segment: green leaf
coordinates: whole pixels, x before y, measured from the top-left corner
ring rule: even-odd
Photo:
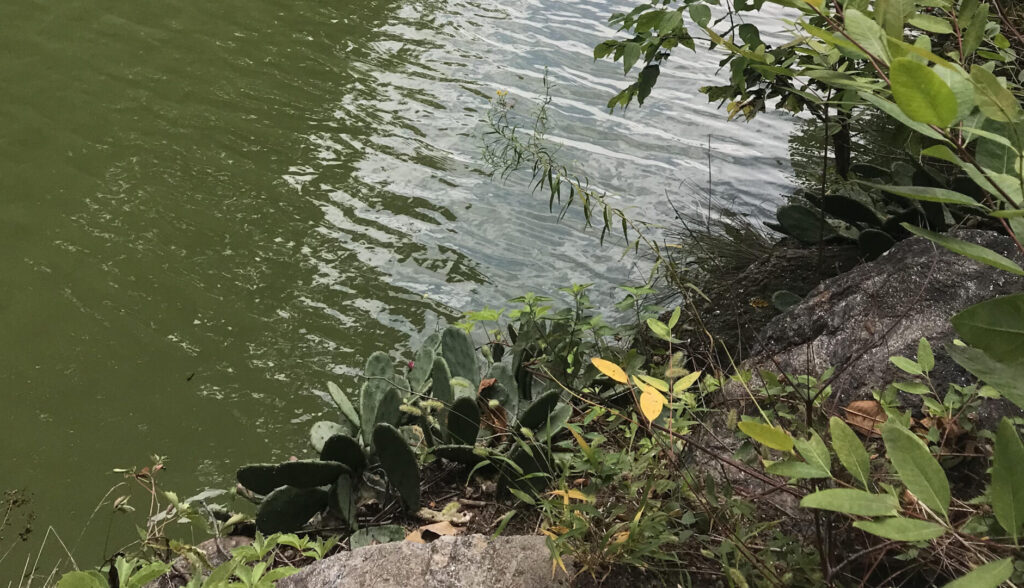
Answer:
[[[951,88],[930,67],[907,58],[900,58],[893,61],[890,70],[890,79],[894,100],[904,114],[914,121],[943,128],[949,127],[955,120],[958,110],[957,100]]]
[[[670,330],[675,327],[679,320],[681,316],[681,307],[676,307],[673,311],[668,322],[668,326]]]
[[[869,456],[858,436],[843,420],[837,417],[830,417],[830,432],[832,440],[832,446],[840,462],[847,471],[867,489],[869,485],[870,473],[870,461]]]
[[[772,449],[787,452],[792,452],[794,445],[794,439],[780,426],[773,426],[758,422],[752,421],[742,421],[738,423],[738,428],[756,441]]]
[[[986,207],[969,196],[954,191],[940,188],[921,186],[893,186],[864,182],[858,182],[877,189],[897,195],[916,200],[936,202],[982,208]],[[922,152],[923,155],[931,155],[931,153]]]
[[[899,356],[889,357],[891,363],[893,363],[896,367],[905,372],[914,375],[923,375],[923,371],[921,367],[918,363],[905,357]]]
[[[1011,362],[1024,357],[1024,293],[994,298],[974,305],[960,312],[952,318],[952,323],[962,340],[969,345],[983,350],[996,361]]]
[[[939,245],[949,250],[984,264],[1018,275],[1024,276],[1024,270],[1018,264],[1002,255],[985,247],[941,234],[907,223],[901,223],[902,227],[914,234],[926,238]]]
[[[699,27],[703,27],[707,26],[711,19],[712,15],[710,7],[704,4],[695,4],[690,6],[689,11],[690,17]]]
[[[868,517],[893,516],[897,514],[899,506],[897,499],[889,494],[875,494],[855,489],[838,488],[822,490],[805,496],[800,503],[800,507],[833,511],[851,515]]]
[[[948,481],[944,470],[931,454],[927,447],[914,433],[890,420],[881,426],[881,432],[889,458],[907,489],[932,510],[947,516],[951,497]]]
[[[673,338],[669,326],[661,321],[654,318],[649,318],[646,322],[651,331],[659,338],[668,342],[677,343],[681,341]]]
[[[982,350],[970,347],[964,347],[949,344],[946,348],[951,357],[961,366],[982,381],[996,389],[1007,399],[1020,408],[1024,410],[1024,357],[1013,362],[1000,362],[993,359]]]
[[[946,145],[934,145],[921,151],[921,155],[937,158],[957,165],[964,165],[964,162],[957,157]]]
[[[942,536],[948,530],[944,526],[933,522],[899,517],[871,521],[857,521],[853,523],[854,527],[877,536],[896,541],[926,541]]]
[[[624,44],[624,55],[623,59],[624,73],[628,73],[630,70],[636,63],[639,59],[641,54],[641,48],[639,44],[635,42],[628,42]]]
[[[1024,466],[1024,446],[1013,425],[1008,419],[1004,417],[997,428],[992,471],[992,481],[989,493],[995,517],[1002,527],[1016,540],[1024,523]]]
[[[925,31],[938,34],[951,34],[953,30],[952,26],[947,19],[932,15],[923,13],[919,13],[909,18],[908,23],[912,26]]]
[[[995,75],[979,65],[972,66],[970,77],[975,86],[975,102],[985,116],[993,120],[1001,122],[1019,122],[1024,116],[1020,104],[1012,92],[1003,86]]]
[[[944,588],[997,588],[1011,577],[1014,570],[1013,559],[1009,557],[982,565],[965,575],[945,585]]]
[[[659,31],[663,34],[669,33],[682,24],[682,13],[677,10],[668,10],[658,26]]]
[[[906,126],[923,135],[937,140],[945,142],[946,140],[942,135],[929,126],[912,120],[906,115],[902,111],[898,106],[870,92],[859,92],[858,94],[861,98],[870,103]]]
[[[799,439],[795,439],[794,444],[797,451],[800,455],[807,463],[824,472],[831,478],[831,456],[824,442],[815,430],[811,430],[811,436],[809,440]]]
[[[789,460],[772,463],[765,469],[769,473],[787,478],[804,479],[831,478],[831,474],[827,471],[820,468],[812,464],[795,460]]]
[[[917,362],[925,373],[932,371],[935,366],[935,361],[933,352],[930,344],[925,338],[921,338],[918,345]]]
[[[884,63],[888,63],[890,58],[886,43],[886,34],[876,22],[858,10],[852,9],[847,9],[844,15],[847,34],[862,47]]]
[[[95,571],[73,571],[62,576],[55,586],[58,588],[108,588],[108,583],[102,575]]]

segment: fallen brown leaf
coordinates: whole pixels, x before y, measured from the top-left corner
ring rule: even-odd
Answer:
[[[871,400],[860,400],[852,402],[843,409],[845,413],[844,419],[853,429],[862,434],[871,437],[880,437],[879,427],[888,418],[881,406],[877,401]]]
[[[448,521],[444,521],[422,526],[406,536],[405,541],[417,543],[429,543],[442,536],[453,536],[461,533],[462,529],[455,527]]]

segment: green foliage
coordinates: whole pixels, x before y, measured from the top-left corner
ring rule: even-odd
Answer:
[[[1024,467],[1024,446],[1009,420],[1003,418],[997,430],[993,461],[990,497],[995,517],[1005,531],[1017,541],[1024,521]]]
[[[979,566],[967,574],[950,583],[946,584],[944,588],[996,588],[1009,580],[1014,570],[1014,564],[1012,558],[1006,558],[984,564]]]

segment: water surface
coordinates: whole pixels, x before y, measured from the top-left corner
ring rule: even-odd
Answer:
[[[227,485],[236,465],[302,453],[307,425],[328,409],[323,390],[327,378],[349,387],[366,357],[376,349],[401,354],[410,340],[469,309],[496,305],[526,290],[550,293],[572,282],[596,282],[598,299],[611,300],[615,285],[639,275],[617,246],[598,246],[597,231],[583,231],[577,213],[558,223],[521,175],[504,182],[490,180],[480,154],[485,115],[496,90],[504,88],[523,110],[542,94],[545,67],[554,85],[551,138],[565,145],[559,154],[643,220],[669,222],[669,198],[684,205],[706,181],[708,134],[712,134],[714,191],[737,206],[756,213],[785,189],[787,121],[766,115],[754,125],[728,124],[696,89],[715,80],[718,56],[680,54],[663,74],[648,106],[610,115],[602,106],[625,82],[619,64],[592,62],[591,46],[613,34],[604,19],[627,5],[604,0],[420,1],[317,2],[312,0],[177,0],[121,2],[110,0],[19,0],[0,3],[0,389],[0,489],[27,488],[38,516],[29,543],[0,542],[0,577],[15,578],[51,524],[83,563],[133,536],[131,519],[99,510],[79,543],[79,534],[106,490],[119,481],[111,468],[146,464],[152,453],[169,457],[164,483],[184,495],[202,487]]]

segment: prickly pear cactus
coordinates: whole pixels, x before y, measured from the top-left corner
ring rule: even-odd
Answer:
[[[470,335],[457,327],[448,327],[443,331],[441,339],[441,354],[447,364],[453,378],[458,377],[465,378],[476,388],[480,382],[480,375],[477,360],[477,353]]]
[[[256,519],[256,526],[263,534],[271,534],[281,532],[291,532],[299,529],[309,521],[312,517],[326,508],[328,504],[328,492],[320,488],[298,488],[290,486],[283,486],[268,494],[258,508]]]
[[[413,391],[419,394],[424,394],[429,386],[431,372],[434,362],[435,357],[434,348],[424,345],[418,351],[413,362],[413,366],[408,373],[408,380]]]
[[[529,406],[528,406],[519,419],[520,426],[533,430],[538,430],[546,425],[549,417],[558,405],[560,398],[560,392],[556,390],[552,390],[543,394]]]
[[[348,397],[337,385],[332,382],[328,382],[328,390],[331,397],[339,409],[344,418],[350,426],[353,432],[357,431],[360,425],[359,415],[351,401]]]
[[[366,468],[366,458],[363,449],[357,440],[347,435],[334,435],[326,441],[320,454],[320,460],[342,463],[347,466],[355,476],[360,473]]]
[[[842,195],[827,195],[821,202],[822,210],[831,216],[848,224],[855,226],[865,225],[875,227],[881,226],[881,220],[872,208],[855,199]]]
[[[387,476],[390,485],[396,489],[403,504],[408,511],[413,512],[419,509],[419,490],[420,479],[417,461],[415,454],[404,439],[401,432],[395,427],[389,424],[379,424],[374,429],[372,437],[376,454],[382,468]]]
[[[462,397],[457,400],[447,412],[445,420],[445,441],[450,444],[471,446],[475,444],[479,432],[481,415],[475,399],[468,397]]]
[[[358,528],[357,516],[357,499],[359,480],[358,476],[354,476],[349,474],[342,474],[331,488],[330,495],[330,505],[346,523],[350,529],[354,530]]]
[[[895,240],[887,232],[872,229],[868,229],[861,232],[858,238],[858,246],[865,259],[869,261],[876,259],[882,255],[895,245]]]
[[[435,455],[446,460],[467,465],[473,466],[487,459],[487,453],[484,448],[480,448],[470,445],[439,445],[433,449]]]
[[[804,206],[798,205],[786,205],[779,208],[776,215],[779,224],[786,234],[806,244],[813,244],[836,235],[835,229],[822,219],[819,213]]]
[[[440,357],[436,357],[432,365],[431,386],[431,393],[433,397],[446,407],[450,406],[454,401],[454,396],[450,382],[452,377],[446,361]]]
[[[368,359],[364,371],[365,380],[360,391],[360,426],[364,444],[370,445],[372,440],[372,432],[378,418],[378,408],[387,392],[393,389],[392,382],[395,375],[393,362],[389,356],[382,352],[375,352]],[[398,405],[394,405],[396,410]]]
[[[348,467],[341,463],[330,461],[307,460],[285,462],[278,464],[253,464],[244,466],[237,471],[236,478],[242,486],[258,494],[267,494],[275,489],[286,485],[301,488],[308,488],[328,485],[334,482],[341,473],[349,471]]]
[[[313,449],[319,453],[322,452],[324,445],[329,438],[336,435],[340,435],[355,436],[357,429],[354,427],[346,426],[340,423],[328,421],[318,421],[310,428],[310,442]]]
[[[503,364],[497,363],[492,365],[488,373],[487,378],[492,378],[496,380],[496,385],[499,389],[496,395],[501,404],[510,415],[517,415],[519,411],[520,398],[517,384],[510,368]]]

